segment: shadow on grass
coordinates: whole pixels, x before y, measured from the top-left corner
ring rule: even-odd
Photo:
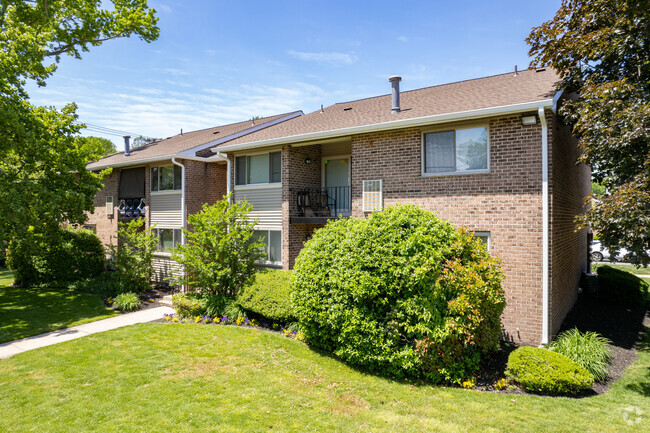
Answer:
[[[646,397],[650,397],[650,368],[646,368],[639,378],[637,382],[625,385],[627,389],[642,395]],[[650,330],[646,328],[641,340],[636,347],[638,352],[648,354],[650,353]],[[646,320],[647,322],[650,318],[649,316]],[[650,312],[647,313],[650,317]]]
[[[95,296],[66,289],[0,287],[0,309],[2,313],[0,317],[0,343],[6,342],[88,322],[96,318],[110,317],[116,313],[106,307],[102,300]]]

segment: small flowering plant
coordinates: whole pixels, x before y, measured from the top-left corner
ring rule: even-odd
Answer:
[[[166,313],[163,315],[163,319],[167,322],[170,322],[172,319],[174,315],[170,313],[171,314]]]

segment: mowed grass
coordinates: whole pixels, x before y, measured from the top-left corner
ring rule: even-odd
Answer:
[[[94,295],[76,292],[65,289],[31,288],[18,288],[8,287],[14,281],[10,271],[0,269],[0,343],[11,341],[18,339],[114,316],[116,312],[106,307],[101,299]]]
[[[613,268],[628,272],[637,275],[644,275],[650,278],[650,267],[641,267],[637,268],[637,266],[612,263],[593,263],[592,266],[592,272],[596,272],[597,268],[603,266],[609,266]]]
[[[304,344],[267,331],[241,327],[154,323],[131,326],[28,352],[0,361],[0,404],[3,409],[0,431],[101,432],[287,432],[429,432],[550,432],[571,431],[609,432],[650,431],[650,354],[646,345],[625,375],[605,395],[583,398],[554,398],[524,395],[483,393],[476,391],[397,382],[357,371],[334,359],[312,351]]]

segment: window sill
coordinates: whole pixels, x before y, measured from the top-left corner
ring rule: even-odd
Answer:
[[[158,257],[171,258],[171,253],[166,251],[157,251],[155,252],[154,253],[154,257]]]
[[[172,190],[154,191],[150,191],[150,193],[152,196],[157,195],[170,195],[181,194],[182,192],[183,191],[179,189],[177,190]]]
[[[470,171],[450,172],[428,173],[421,173],[421,177],[430,177],[453,176],[464,176],[471,175],[490,174],[490,170],[488,169],[486,170],[474,170]]]
[[[274,189],[283,187],[281,182],[275,182],[273,183],[261,183],[255,184],[239,185],[235,185],[234,188],[235,191],[240,190],[263,189]]]

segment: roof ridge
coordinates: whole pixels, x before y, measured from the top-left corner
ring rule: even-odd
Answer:
[[[415,92],[435,88],[448,86],[473,81],[478,81],[511,74],[514,75],[514,71],[508,72],[491,75],[483,77],[470,78],[463,80],[429,86],[404,91],[400,91],[400,94]],[[339,102],[329,106],[330,107],[354,103],[367,100],[390,96],[392,94],[390,93],[380,95],[372,96],[343,102]],[[541,67],[539,68],[528,68],[524,70],[519,70],[517,74],[526,73],[540,69],[553,70],[549,67]]]

